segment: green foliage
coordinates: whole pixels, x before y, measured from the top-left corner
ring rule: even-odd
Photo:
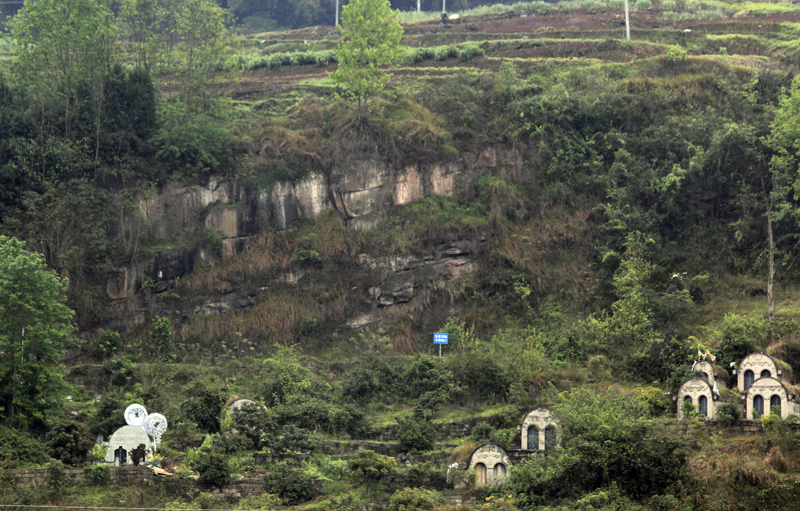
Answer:
[[[93,466],[89,475],[89,478],[92,484],[100,486],[104,485],[108,483],[110,479],[109,473],[108,466],[101,464]]]
[[[716,419],[719,424],[723,426],[730,426],[740,419],[740,413],[739,409],[734,403],[724,402],[717,406],[716,411]]]
[[[207,433],[218,433],[220,429],[219,415],[225,402],[219,392],[215,392],[206,388],[197,388],[192,392],[193,396],[181,403],[181,411],[184,417],[197,424],[198,429]]]
[[[348,465],[354,479],[363,483],[374,483],[386,477],[393,475],[396,469],[397,465],[395,458],[379,454],[371,450],[362,449],[358,451],[355,457],[348,461]]]
[[[65,348],[73,343],[71,321],[73,313],[65,304],[66,299],[67,281],[45,267],[43,257],[25,250],[24,243],[14,238],[0,236],[0,408],[9,422],[13,424],[24,424],[29,421],[42,421],[62,404],[68,387],[63,378],[64,369],[59,359],[63,355]]]
[[[221,487],[225,485],[229,482],[231,476],[229,466],[225,456],[212,452],[208,452],[201,455],[197,461],[193,463],[192,468],[198,475],[198,483],[207,487]]]
[[[248,403],[232,411],[231,416],[231,425],[239,434],[247,437],[252,443],[252,449],[259,450],[264,443],[269,443],[277,430],[277,426],[270,414],[262,405]]]
[[[65,465],[61,460],[53,460],[45,465],[46,475],[46,482],[50,497],[54,499],[60,499],[68,486],[68,482]]]
[[[272,445],[273,450],[278,453],[286,453],[307,452],[314,448],[315,444],[311,439],[308,431],[291,424],[289,424],[282,427]]]
[[[379,68],[396,62],[400,56],[399,45],[403,30],[397,18],[397,13],[391,10],[389,0],[353,0],[342,8],[340,32],[342,39],[336,51],[338,67],[330,76],[343,95],[358,101],[359,116],[363,114],[363,108],[368,99],[382,94],[392,75]]]
[[[401,449],[405,452],[423,452],[431,449],[435,443],[437,438],[436,431],[433,425],[423,412],[419,404],[415,409],[414,414],[398,418],[398,429],[397,438]]]
[[[61,461],[68,465],[77,465],[85,461],[90,450],[93,444],[89,438],[88,434],[84,427],[78,423],[70,421],[61,421],[54,425],[47,434],[45,439],[48,452],[51,457]]]
[[[686,61],[687,57],[687,52],[682,48],[678,46],[670,46],[668,49],[667,58],[673,62],[677,62]]]
[[[309,335],[315,332],[318,328],[317,320],[314,318],[304,318],[300,323],[300,333],[303,335]]]
[[[285,505],[298,505],[311,499],[314,491],[312,478],[299,467],[288,462],[281,462],[268,474],[264,476],[264,488],[266,492],[277,494]]]
[[[171,360],[173,351],[172,348],[172,326],[170,321],[168,318],[161,316],[156,316],[153,321],[153,338],[157,351],[161,359],[167,361]]]
[[[98,336],[94,341],[95,348],[102,358],[107,358],[119,351],[123,346],[121,339],[121,335],[119,333],[112,330],[102,330]]]
[[[489,442],[493,437],[495,433],[495,428],[488,423],[484,421],[478,423],[471,429],[469,439],[477,444],[481,444]]]
[[[458,46],[454,45],[447,45],[436,48],[435,53],[435,59],[438,61],[442,61],[447,60],[453,58],[457,58],[459,54],[459,50]]]
[[[391,498],[389,502],[389,511],[431,511],[438,506],[442,506],[445,502],[444,496],[437,491],[420,488],[405,488],[396,492]]]
[[[13,429],[0,425],[0,467],[6,469],[12,469],[29,465],[40,464],[44,463],[47,459],[45,446],[27,432]]]
[[[558,404],[553,407],[562,425],[561,448],[547,459],[533,459],[522,464],[510,473],[510,484],[516,494],[517,501],[524,510],[546,502],[551,505],[554,499],[574,498],[616,484],[623,495],[641,501],[655,495],[667,493],[682,476],[685,464],[684,441],[664,420],[647,418],[646,409],[639,401],[624,394],[600,393],[588,388],[581,388],[560,395]]]
[[[721,329],[721,339],[715,351],[718,363],[724,367],[728,367],[732,361],[738,365],[744,357],[753,351],[754,346],[762,340],[766,332],[768,324],[761,318],[751,318],[740,316],[736,314],[726,314]]]
[[[322,268],[322,263],[320,255],[316,250],[310,249],[300,248],[292,255],[292,262],[304,267],[317,268],[317,269]]]
[[[167,100],[159,103],[157,113],[160,123],[151,140],[157,155],[167,161],[178,176],[184,176],[195,180],[211,172],[224,173],[234,165],[237,159],[236,139],[230,128],[231,111],[228,103],[217,101],[208,112],[197,112],[189,111],[179,103]]]

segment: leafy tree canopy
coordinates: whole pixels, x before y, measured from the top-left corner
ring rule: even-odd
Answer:
[[[25,251],[23,242],[12,237],[0,236],[0,408],[11,422],[19,424],[32,420],[43,421],[47,412],[61,405],[67,385],[63,379],[64,367],[58,360],[72,341],[73,326],[71,322],[73,312],[65,305],[68,280],[59,278],[54,271],[47,270],[42,255]]]
[[[367,99],[382,94],[392,75],[379,67],[391,64],[400,58],[400,41],[403,30],[398,20],[396,11],[392,10],[388,0],[354,0],[342,8],[342,25],[340,29],[342,39],[335,53],[339,64],[337,70],[331,74],[331,78],[345,96],[358,101],[359,112],[361,115]]]

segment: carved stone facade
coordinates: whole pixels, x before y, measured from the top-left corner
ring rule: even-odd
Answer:
[[[510,464],[509,458],[505,450],[498,446],[493,444],[484,444],[475,449],[470,457],[469,464],[469,469],[476,471],[477,475],[476,486],[494,485],[503,483],[507,475]]]
[[[545,408],[539,408],[528,413],[524,419],[521,426],[521,449],[526,450],[540,451],[551,450],[557,445],[559,434],[559,426],[558,421],[554,418],[549,410]]]
[[[717,372],[711,363],[705,360],[702,360],[697,362],[694,366],[694,370],[702,372],[704,376],[712,387],[717,384],[718,388],[726,388],[726,382],[721,379],[717,379]]]
[[[753,383],[760,378],[771,377],[781,379],[782,372],[773,359],[765,354],[759,353],[753,353],[743,359],[735,371],[737,378],[737,387],[740,392],[746,392]]]
[[[792,416],[796,416],[800,415],[800,404],[795,402],[796,396],[789,393],[783,383],[774,377],[765,377],[756,379],[748,390],[746,397],[746,419],[756,419],[764,415],[769,415],[775,407],[780,409],[781,418],[786,419]]]
[[[706,380],[699,378],[692,378],[683,383],[678,391],[677,398],[678,418],[682,419],[684,415],[682,409],[685,403],[691,403],[695,408],[699,412],[705,416],[707,420],[716,420],[716,414],[715,396],[712,386]]]

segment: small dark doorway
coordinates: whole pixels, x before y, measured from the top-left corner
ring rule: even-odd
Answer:
[[[754,374],[752,370],[747,370],[744,374],[744,389],[745,391],[749,389],[752,385],[754,381]]]
[[[703,416],[707,416],[708,408],[708,401],[706,396],[700,396],[698,400],[698,409],[699,413]]]
[[[764,400],[762,396],[756,395],[753,400],[753,418],[755,419],[759,418],[764,415]]]

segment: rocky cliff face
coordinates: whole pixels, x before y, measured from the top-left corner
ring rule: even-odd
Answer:
[[[456,161],[431,163],[395,168],[390,162],[379,160],[360,160],[334,167],[329,175],[313,174],[299,182],[279,182],[270,190],[258,190],[239,182],[228,182],[211,179],[206,186],[188,186],[172,183],[159,190],[154,189],[138,203],[138,218],[147,240],[169,240],[192,232],[215,233],[221,243],[214,249],[207,243],[186,243],[182,246],[163,249],[133,267],[120,268],[107,287],[108,295],[117,302],[117,311],[131,307],[130,300],[144,281],[158,292],[167,288],[168,282],[191,272],[197,260],[232,256],[244,250],[249,240],[260,230],[286,230],[299,221],[312,219],[326,210],[335,210],[353,230],[363,230],[373,228],[392,207],[436,195],[452,195],[468,189],[480,175],[502,172],[513,178],[522,174],[523,160],[518,152],[504,148],[490,147],[478,154],[465,154]],[[363,254],[361,263],[369,267],[389,270],[396,275],[388,285],[370,287],[368,300],[378,308],[411,301],[432,277],[450,279],[476,270],[475,247],[457,243],[439,248],[437,253],[422,257],[392,256],[374,258]],[[224,315],[248,310],[258,297],[229,297],[214,300],[181,316],[197,314]],[[353,327],[373,322],[376,314],[356,315],[350,322]],[[422,280],[414,276],[414,269],[425,268],[427,277]],[[122,225],[119,231],[132,230],[131,225]],[[141,313],[142,305],[134,307]]]

